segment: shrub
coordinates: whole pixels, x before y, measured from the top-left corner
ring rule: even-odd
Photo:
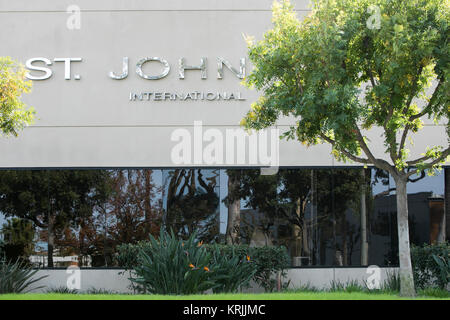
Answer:
[[[4,244],[0,244],[2,246],[1,253],[7,261],[14,262],[18,260],[22,267],[23,266],[31,266],[29,259],[27,256],[26,252],[26,248],[24,244],[20,244],[2,243]]]
[[[438,284],[439,282],[441,288],[445,288],[449,282],[450,278],[450,260],[448,254],[445,258],[445,256],[440,256],[436,254],[432,254],[432,257],[436,263],[439,267],[439,271]]]
[[[264,288],[265,292],[273,292],[277,286],[276,274],[280,272],[282,278],[286,276],[286,270],[290,265],[290,259],[286,248],[282,246],[278,247],[270,246],[254,247],[250,247],[247,245],[215,245],[222,253],[226,257],[230,257],[232,252],[234,252],[239,256],[248,256],[255,265],[256,270],[253,279],[257,284]],[[287,284],[284,284],[283,287],[287,287]]]
[[[439,298],[450,298],[450,292],[444,289],[434,288],[425,288],[427,289],[422,289],[418,291],[418,294],[421,296],[425,296]]]
[[[211,263],[214,267],[214,271],[213,278],[217,285],[213,289],[213,293],[221,293],[236,292],[241,288],[248,287],[251,279],[253,278],[256,272],[255,264],[251,260],[250,256],[245,256],[241,253],[240,255],[234,248],[225,255],[224,255],[219,246],[215,245],[209,249],[212,253]]]
[[[450,271],[449,267],[450,263],[450,245],[447,241],[446,243],[420,246],[412,246],[411,251],[412,264],[415,284],[419,288],[425,288],[431,286],[438,287],[442,289],[446,288],[449,282],[449,277]]]
[[[161,231],[159,241],[150,235],[150,242],[144,251],[138,245],[137,263],[134,267],[135,277],[130,278],[130,280],[142,286],[146,292],[157,294],[193,294],[200,293],[213,288],[216,284],[210,277],[212,268],[210,264],[211,256],[201,244],[195,240],[197,235],[193,234],[186,242],[176,238],[173,232],[169,233]]]
[[[286,270],[290,265],[290,259],[286,248],[282,246],[278,247],[262,246],[264,247],[251,247],[249,251],[250,256],[256,264],[256,272],[254,279],[258,284],[264,288],[266,292],[271,292],[275,290],[277,285],[277,281],[274,277],[278,272],[283,279],[286,275]],[[287,287],[289,283],[285,283],[282,287]]]
[[[0,257],[0,294],[9,293],[18,293],[25,292],[33,290],[31,289],[25,290],[35,283],[48,276],[42,276],[38,278],[32,279],[38,270],[34,270],[30,268],[25,266],[18,261],[14,262],[7,261],[4,257]],[[34,288],[35,289],[44,288],[42,286]]]
[[[280,273],[284,277],[290,262],[287,250],[283,247],[251,247],[244,245],[204,245],[199,247],[193,234],[184,244],[172,234],[162,232],[159,241],[151,237],[150,241],[142,241],[135,244],[124,244],[117,247],[118,254],[116,258],[118,265],[128,270],[134,270],[135,276],[131,274],[130,278],[136,286],[132,289],[139,291],[143,288],[149,292],[153,292],[150,283],[154,281],[157,283],[163,279],[161,273],[168,272],[175,274],[174,281],[179,281],[174,286],[178,290],[163,290],[161,286],[157,284],[158,292],[162,290],[170,293],[180,292],[180,282],[186,283],[183,275],[189,271],[194,272],[186,275],[189,279],[195,275],[195,271],[207,266],[209,270],[207,280],[202,278],[198,279],[208,284],[207,288],[217,292],[234,292],[249,285],[250,280],[253,280],[268,292],[273,291],[277,285],[276,274]],[[201,263],[194,263],[194,256],[199,253],[197,251],[201,252],[203,259]],[[150,265],[161,265],[160,269],[150,270]],[[165,263],[169,263],[172,265],[163,270]],[[195,269],[187,268],[191,262]],[[178,266],[173,266],[175,258]],[[198,292],[202,291],[197,288]]]
[[[150,245],[151,245],[149,241],[141,241],[136,244],[122,244],[117,246],[116,249],[117,253],[116,258],[115,256],[117,265],[126,269],[127,270],[131,270],[135,268],[138,264],[138,256],[140,251],[142,250],[145,252],[150,252]]]

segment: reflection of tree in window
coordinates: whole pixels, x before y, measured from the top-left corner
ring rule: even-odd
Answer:
[[[359,224],[349,222],[352,216],[359,216],[360,212],[361,174],[360,169],[334,169],[330,170],[317,170],[317,213],[318,227],[320,234],[321,245],[317,248],[320,252],[320,260],[315,263],[323,264],[346,265],[351,264],[351,255],[353,252],[353,248],[359,239],[359,230],[356,229]],[[333,254],[332,260],[328,259],[326,249],[330,249]]]
[[[161,221],[162,207],[160,195],[161,189],[154,181],[153,174],[153,170],[140,170],[114,170],[110,172],[110,182],[111,194],[107,201],[98,207],[99,215],[96,220],[100,228],[106,228],[107,237],[111,239],[115,245],[123,243],[135,243],[141,240],[147,240],[149,234],[158,235]]]
[[[373,171],[373,176],[371,185],[374,191],[377,184],[379,189],[374,193],[370,203],[370,207],[373,212],[371,222],[371,233],[375,236],[382,237],[383,241],[376,244],[377,251],[385,252],[383,264],[388,265],[398,265],[398,237],[396,209],[395,187],[391,187],[391,177],[386,171],[375,168]],[[419,232],[419,222],[415,214],[418,210],[418,214],[428,213],[426,199],[432,195],[432,192],[419,192],[417,193],[408,193],[408,199],[409,215],[408,219],[410,240],[412,244],[422,245],[421,240],[419,235],[423,235],[423,232]],[[421,172],[419,176],[415,178],[408,178],[408,182],[413,183],[418,183],[426,178],[425,172]]]
[[[359,170],[338,170],[332,175],[330,170],[282,169],[276,175],[268,176],[261,176],[259,170],[242,170],[241,177],[241,185],[238,192],[246,207],[257,211],[246,211],[242,218],[244,231],[249,237],[250,224],[259,229],[266,235],[271,235],[273,244],[282,244],[288,247],[292,256],[298,256],[309,257],[312,263],[325,262],[326,246],[330,246],[328,239],[332,239],[331,246],[336,252],[347,257],[353,250],[353,244],[358,240],[355,227],[347,225],[345,213],[349,207],[355,207],[359,200],[360,186],[357,182],[361,179]],[[310,214],[316,206],[317,216]],[[338,238],[342,240],[342,245],[338,242]],[[341,258],[346,264],[347,258]],[[313,191],[312,185],[316,185]],[[278,233],[276,238],[274,232]],[[318,257],[319,253],[322,258]],[[254,216],[258,216],[257,220]]]
[[[166,212],[165,223],[167,228],[172,230],[180,237],[186,238],[197,230],[199,239],[208,242],[216,240],[219,235],[219,210],[218,212],[219,198],[217,189],[219,178],[219,170],[183,169],[167,170],[166,194]]]
[[[53,268],[53,252],[58,232],[67,226],[78,227],[91,215],[95,206],[106,198],[107,194],[105,186],[108,180],[108,173],[102,170],[7,170],[0,172],[0,211],[7,216],[16,216],[33,222],[36,227],[43,228],[42,237],[47,243],[48,266]]]

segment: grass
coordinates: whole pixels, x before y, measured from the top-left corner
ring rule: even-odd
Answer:
[[[392,294],[383,294],[385,293],[374,294],[362,292],[295,292],[291,293],[275,293],[253,294],[222,294],[172,296],[168,295],[142,295],[120,294],[75,294],[53,293],[44,293],[38,294],[34,293],[22,294],[8,294],[0,295],[0,300],[407,300],[412,299]],[[449,296],[445,298],[430,296],[419,296],[413,299],[424,300],[441,299],[450,300]]]

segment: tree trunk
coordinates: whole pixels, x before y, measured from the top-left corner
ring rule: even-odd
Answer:
[[[294,245],[293,256],[297,257],[301,256],[303,248],[302,247],[303,242],[302,239],[302,230],[300,226],[294,223],[293,227]],[[301,207],[302,203],[300,198],[298,198],[296,202],[296,214],[298,218],[297,221],[299,221],[302,219],[301,215],[302,212]]]
[[[361,192],[361,210],[360,214],[361,234],[361,266],[368,266],[368,252],[367,231],[367,227],[366,192],[366,188],[365,169],[362,169],[361,173],[362,177]]]
[[[104,234],[103,251],[103,255],[104,259],[105,267],[108,267],[108,262],[106,254],[107,240],[107,225],[106,210],[104,213],[105,220],[104,221]]]
[[[310,258],[309,240],[308,237],[308,231],[307,229],[308,227],[305,215],[303,218],[302,236],[302,240],[303,244],[302,245],[303,251],[303,255],[308,257]]]
[[[409,235],[408,216],[407,190],[406,186],[407,182],[406,178],[402,177],[395,178],[396,186],[397,214],[398,236],[399,261],[400,267],[399,275],[400,277],[400,295],[405,296],[415,296],[415,292],[414,283],[411,260]]]
[[[238,174],[228,175],[228,192],[229,196],[228,209],[228,218],[226,236],[226,240],[227,244],[238,244],[240,237],[240,198],[235,196],[240,185],[240,178]]]
[[[348,240],[347,231],[347,224],[346,220],[345,211],[342,215],[341,221],[342,239],[342,262],[343,266],[347,266],[348,264],[348,243],[347,238]]]
[[[48,216],[48,231],[47,229],[48,235],[47,234],[48,240],[48,265],[49,269],[54,267],[53,259],[54,239],[54,218],[53,214],[49,211]]]
[[[337,231],[336,233],[337,224],[335,212],[333,210],[332,217],[332,236],[333,240],[334,255],[335,259],[334,264],[338,266],[342,266],[342,256],[341,251],[338,245],[337,240]]]

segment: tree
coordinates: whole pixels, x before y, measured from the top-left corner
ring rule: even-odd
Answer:
[[[228,195],[224,202],[228,209],[227,223],[226,234],[226,244],[240,244],[241,224],[241,219],[240,215],[241,207],[241,197],[238,191],[239,191],[241,182],[241,178],[242,170],[239,169],[235,170],[227,170],[228,180]]]
[[[297,18],[292,6],[287,0],[273,5],[273,29],[266,32],[263,40],[256,42],[248,38],[249,56],[255,67],[246,80],[246,84],[262,92],[260,99],[254,103],[242,122],[246,128],[261,129],[274,125],[280,116],[293,116],[297,122],[284,134],[285,138],[298,140],[307,145],[331,143],[334,157],[339,160],[358,162],[365,166],[372,165],[389,173],[396,183],[401,295],[415,296],[408,231],[407,182],[412,175],[425,171],[431,173],[446,161],[450,151],[449,146],[431,145],[418,159],[410,159],[406,141],[411,133],[418,133],[423,126],[423,117],[446,122],[445,134],[450,141],[449,112],[449,44],[448,40],[450,15],[448,2],[440,0],[356,0],[318,0],[313,3],[312,13],[301,22]],[[381,137],[386,156],[379,157],[374,154],[366,135],[375,128],[383,130]]]
[[[168,171],[167,181],[166,199],[166,208],[164,225],[169,230],[173,230],[176,235],[184,239],[186,239],[196,231],[198,239],[205,242],[211,242],[218,239],[219,231],[219,196],[216,188],[219,181],[219,170],[189,169],[176,169]]]
[[[112,193],[107,202],[98,207],[100,215],[96,219],[100,228],[105,228],[106,237],[110,237],[115,244],[128,243],[135,243],[141,240],[148,240],[149,235],[158,236],[160,227],[162,215],[162,200],[160,195],[163,190],[154,183],[152,175],[153,171],[145,169],[146,170],[117,170],[113,172],[111,177],[112,187]]]
[[[259,223],[261,229],[266,229],[274,225],[276,219],[290,223],[293,227],[293,233],[295,242],[292,252],[293,256],[307,256],[317,263],[316,253],[318,248],[310,246],[312,234],[308,231],[312,226],[320,225],[324,239],[332,239],[332,248],[343,265],[347,265],[348,249],[346,212],[348,208],[352,208],[359,204],[362,181],[360,170],[336,170],[307,169],[303,170],[293,169],[280,169],[276,175],[261,175],[259,170],[240,170],[238,188],[228,192],[227,203],[229,198],[242,200],[245,207],[257,210],[264,215]],[[320,204],[321,214],[312,221],[312,217],[306,218],[308,201],[311,205],[309,209]],[[337,237],[341,230],[342,248],[338,244]],[[228,170],[228,176],[233,175],[232,170]],[[354,211],[359,213],[359,208]]]
[[[34,252],[35,238],[35,228],[30,221],[24,220],[17,218],[13,218],[4,223],[2,227],[1,233],[4,239],[3,249],[5,252],[8,259],[14,262],[18,259],[22,260],[22,262],[29,263],[28,257]]]
[[[7,216],[13,216],[32,221],[35,226],[46,229],[45,235],[48,245],[48,266],[53,268],[53,254],[56,230],[71,225],[77,227],[84,218],[92,215],[95,206],[106,199],[108,192],[108,185],[109,173],[103,170],[6,170],[0,172],[0,211]]]
[[[93,210],[93,214],[81,217],[77,225],[69,224],[57,230],[55,241],[56,245],[64,255],[76,254],[79,258],[79,266],[85,265],[88,260],[86,258],[91,257],[91,266],[107,266],[112,263],[116,246],[125,243],[136,243],[143,240],[148,240],[149,235],[157,236],[161,225],[162,209],[161,188],[154,183],[153,170],[143,169],[119,170],[108,170],[109,177],[107,181],[108,196],[104,202],[99,201]]]
[[[0,57],[0,132],[7,136],[12,135],[17,136],[19,131],[33,122],[35,113],[34,109],[25,105],[21,100],[21,94],[30,92],[32,84],[25,79],[25,70],[23,66],[8,57]]]

